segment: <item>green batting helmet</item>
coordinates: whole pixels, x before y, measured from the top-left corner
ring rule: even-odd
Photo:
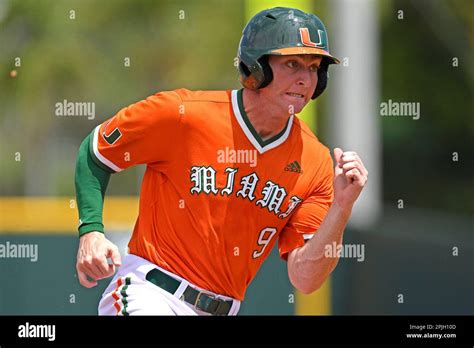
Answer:
[[[273,79],[272,71],[268,63],[268,55],[281,55],[312,54],[322,56],[321,66],[318,70],[318,82],[312,97],[313,100],[322,93],[327,86],[328,70],[328,64],[337,64],[341,62],[329,53],[328,40],[325,26],[317,16],[293,8],[278,7],[262,11],[255,15],[244,28],[238,51],[240,81],[244,87],[255,90],[267,86]]]

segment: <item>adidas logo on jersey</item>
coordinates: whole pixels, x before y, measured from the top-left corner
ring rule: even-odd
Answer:
[[[284,170],[287,171],[293,172],[297,173],[302,174],[303,172],[298,162],[299,161],[293,161],[286,166]]]

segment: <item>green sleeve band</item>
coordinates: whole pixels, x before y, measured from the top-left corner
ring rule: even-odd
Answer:
[[[76,164],[75,181],[76,197],[79,214],[79,235],[81,236],[89,232],[95,231],[104,232],[104,227],[102,221],[103,203],[106,190],[110,177],[110,173],[99,167],[94,161],[90,153],[89,148],[92,139],[93,133],[92,133],[84,139],[79,149]]]

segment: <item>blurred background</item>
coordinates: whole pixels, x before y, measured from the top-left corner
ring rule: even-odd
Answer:
[[[160,91],[184,87],[190,89],[240,89],[235,62],[241,32],[248,19],[262,9],[278,6],[295,7],[317,14],[327,26],[331,53],[343,61],[340,66],[331,66],[328,90],[300,114],[326,146],[358,151],[370,173],[369,184],[357,204],[343,243],[363,247],[363,257],[342,257],[330,279],[314,295],[301,295],[290,286],[285,265],[275,249],[249,288],[240,314],[317,314],[321,315],[386,314],[474,314],[474,244],[473,240],[474,184],[473,176],[474,100],[474,2],[467,0],[334,0],[266,1],[248,0],[108,0],[0,0],[0,244],[37,244],[38,260],[0,257],[0,314],[96,314],[98,301],[107,281],[92,289],[81,288],[74,271],[78,243],[74,180],[76,153],[81,142],[94,127],[128,105]],[[107,236],[124,251],[137,213],[139,189],[144,168],[137,166],[112,177],[105,202],[104,222]],[[95,116],[58,116],[56,104],[65,101],[95,103]],[[413,103],[411,114],[397,116],[392,106]],[[392,116],[385,113],[387,104]]]

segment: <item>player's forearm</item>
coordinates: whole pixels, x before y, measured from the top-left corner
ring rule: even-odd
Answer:
[[[90,134],[83,142],[80,147],[76,163],[75,183],[76,191],[76,197],[80,220],[79,231],[80,235],[93,231],[98,231],[103,232],[102,214],[103,206],[103,201],[106,189],[110,178],[110,174],[98,166],[93,160],[89,152],[90,141],[92,141]]]
[[[318,289],[324,282],[336,266],[338,261],[336,255],[329,257],[325,256],[325,250],[327,245],[338,244],[342,242],[343,233],[349,219],[351,212],[351,208],[343,208],[335,202],[329,210],[318,231],[315,236],[302,247],[296,250],[294,254],[288,259],[288,266],[290,279],[292,283],[296,288],[304,293],[310,293]]]

